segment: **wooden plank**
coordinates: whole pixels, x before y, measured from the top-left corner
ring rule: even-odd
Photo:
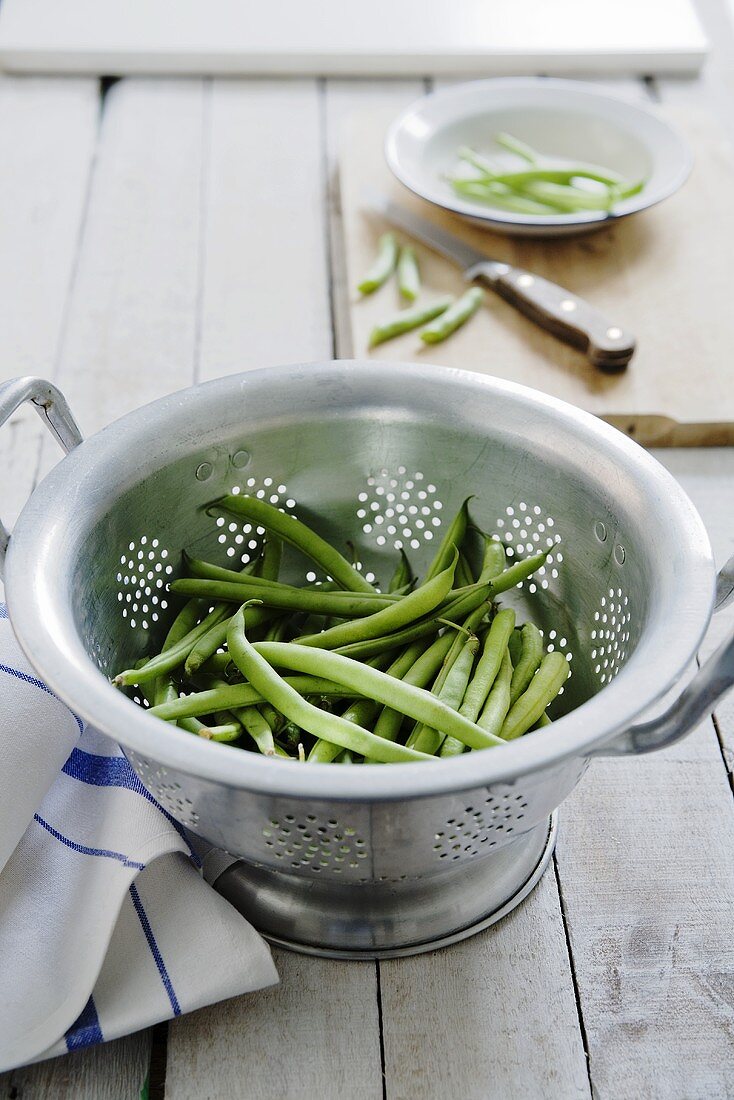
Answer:
[[[207,177],[199,376],[202,380],[234,371],[283,362],[330,358],[332,343],[326,247],[326,207],[323,128],[317,83],[285,82],[213,82],[211,94],[211,162]],[[317,1097],[378,1097],[382,1095],[375,966],[356,966],[276,952],[281,985],[275,990],[229,1001],[173,1022],[169,1034],[166,1095],[174,1100],[247,1094],[260,1098]],[[253,134],[257,134],[257,157],[253,156]]]
[[[734,808],[713,724],[707,719],[691,736],[671,749],[649,758],[597,761],[563,808],[557,861],[589,1052],[591,1081],[596,1094],[618,1098],[696,1096],[713,1098],[730,1096],[734,1087],[730,994],[734,973],[729,916],[734,898],[734,869],[730,860],[734,834]],[[656,453],[685,487],[707,523],[718,559],[725,557],[732,539],[726,522],[731,513],[734,453],[727,451],[670,451]]]
[[[594,1094],[624,1100],[690,1097],[725,1098],[734,1092],[731,991],[734,978],[731,914],[734,903],[734,820],[732,801],[721,760],[682,762],[659,757],[595,764],[565,807],[557,857],[588,1042]]]
[[[205,86],[199,81],[130,80],[112,86],[106,100],[98,157],[58,375],[59,381],[86,435],[130,410],[189,383],[194,377],[199,266],[202,160]],[[43,457],[48,460],[53,446],[48,446]]]
[[[150,1054],[149,1032],[118,1039],[113,1042],[0,1075],[0,1095],[5,1100],[138,1100],[147,1074]]]
[[[734,117],[730,108],[734,97],[734,28],[731,5],[724,0],[696,0],[697,14],[709,40],[716,45],[700,77],[696,81],[668,77],[654,81],[655,94],[663,104],[693,104],[715,117],[734,142]],[[730,450],[719,450],[710,456],[700,455],[684,456],[671,454],[668,466],[686,485],[705,521],[712,540],[717,563],[720,567],[734,552],[734,526],[731,521],[734,498],[734,459]],[[716,722],[722,750],[730,776],[734,771],[734,700],[730,694],[716,706]],[[734,606],[715,617],[699,654],[703,660],[727,637],[734,633]]]
[[[323,179],[323,153],[318,88],[315,81],[214,81],[211,94],[211,150],[207,182],[202,300],[200,377],[204,379],[262,366],[330,357],[331,345],[326,246],[326,215]]]
[[[97,164],[89,200],[86,222],[65,324],[65,334],[57,376],[85,432],[92,432],[126,411],[192,381],[194,372],[199,251],[200,184],[203,137],[203,85],[199,82],[130,81],[115,85],[108,94],[100,135]],[[25,1096],[48,1095],[102,1095],[137,1096],[141,1085],[140,1065],[148,1062],[149,1040],[144,1034],[100,1049],[87,1059],[60,1059],[35,1072]],[[59,454],[51,440],[43,448],[43,469],[56,462]],[[124,1061],[116,1060],[116,1049],[126,1052]]]
[[[275,989],[230,1000],[177,1020],[170,1028],[165,1100],[217,1100],[224,1097],[250,1096],[259,1100],[343,1100],[379,1100],[382,1096],[377,1000],[374,965],[321,960],[279,951],[274,952],[281,983]]]
[[[342,202],[339,174],[339,156],[352,113],[364,109],[368,105],[375,109],[397,113],[423,94],[426,85],[421,81],[345,81],[331,80],[326,83],[326,136],[332,307],[334,319],[334,345],[337,358],[350,358],[353,354],[353,348],[349,310],[349,302],[354,290],[348,286]]]
[[[668,468],[685,486],[704,521],[710,536],[717,564],[720,568],[734,552],[734,451],[730,449],[716,449],[712,451],[673,451],[658,455]],[[734,772],[734,694],[730,692],[717,704],[715,714],[722,750],[730,774]],[[734,604],[715,616],[700,650],[701,661],[707,659],[720,644],[734,633]]]
[[[387,1096],[398,1099],[460,1097],[464,1100],[485,1100],[489,1097],[517,1100],[549,1097],[578,1098],[591,1096],[555,880],[551,869],[525,903],[497,925],[471,939],[434,954],[380,963]]]
[[[0,144],[13,155],[6,157],[0,177],[0,204],[7,215],[0,221],[0,327],[4,333],[0,353],[0,379],[26,373],[54,376],[77,253],[98,129],[99,93],[97,81],[75,80],[68,81],[4,79],[0,83]],[[149,1060],[149,1040],[144,1033],[101,1047],[0,1075],[0,1095],[28,1100],[113,1100],[138,1098]],[[0,460],[4,466],[2,516],[10,523],[26,500],[34,484],[43,429],[35,413],[26,409],[5,427],[0,442]]]
[[[0,381],[25,373],[50,377],[54,372],[79,237],[96,138],[99,97],[96,80],[71,80],[62,84],[52,80],[3,78],[0,82],[0,146],[7,151],[0,176],[0,265]],[[33,488],[42,428],[35,412],[26,407],[4,428],[0,437],[0,462],[4,471],[0,514],[10,527]]]

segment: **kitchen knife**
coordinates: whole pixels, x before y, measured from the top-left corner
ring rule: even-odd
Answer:
[[[481,283],[495,292],[537,324],[564,341],[583,350],[592,364],[608,373],[624,370],[635,352],[635,337],[580,298],[557,284],[507,263],[489,258],[450,233],[389,200],[370,201],[368,208],[460,266],[467,280]]]

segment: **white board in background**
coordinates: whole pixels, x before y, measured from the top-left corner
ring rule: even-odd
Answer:
[[[0,5],[0,66],[8,71],[108,74],[303,74],[352,75],[564,73],[568,74],[677,73],[698,71],[708,47],[690,0],[450,0],[4,0]]]

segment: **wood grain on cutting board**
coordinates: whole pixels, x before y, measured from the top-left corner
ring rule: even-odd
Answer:
[[[387,195],[456,234],[486,254],[541,274],[583,297],[638,338],[638,349],[628,369],[622,375],[605,375],[588,363],[583,354],[554,339],[487,290],[485,308],[466,326],[443,344],[427,348],[414,332],[369,351],[370,328],[401,307],[394,280],[364,300],[354,291],[349,302],[353,356],[441,364],[503,377],[544,391],[597,414],[646,445],[703,445],[734,444],[734,151],[715,122],[689,110],[668,115],[692,144],[696,161],[693,173],[681,191],[656,207],[585,236],[554,240],[510,238],[481,230],[420,200],[393,179],[385,163],[382,148],[389,115],[374,113],[352,116],[343,135],[340,182],[349,284],[353,288],[374,257],[377,239],[388,225],[366,210],[370,193]],[[424,246],[419,248],[423,285],[422,301],[447,293],[459,294],[465,286],[459,269]]]

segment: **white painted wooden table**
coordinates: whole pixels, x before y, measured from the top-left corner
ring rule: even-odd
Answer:
[[[8,1100],[136,1098],[151,1068],[151,1097],[173,1100],[256,1098],[443,1100],[565,1098],[721,1098],[734,1096],[734,806],[729,782],[734,752],[734,700],[686,741],[662,756],[596,763],[563,809],[555,863],[527,902],[495,928],[441,953],[377,965],[323,961],[277,952],[280,988],[212,1007],[147,1033],[0,1077],[0,1095]],[[337,195],[333,174],[340,122],[353,107],[373,103],[402,105],[431,82],[126,80],[101,89],[96,80],[1,79],[0,85],[0,378],[35,372],[61,384],[87,434],[142,403],[194,381],[263,365],[348,354]],[[689,491],[707,523],[720,563],[734,551],[734,450],[659,452],[658,456]],[[698,82],[617,82],[623,95],[705,103],[733,133],[734,47],[722,5],[711,0],[700,7],[716,52]],[[16,515],[37,479],[58,456],[28,412],[0,436],[3,517]],[[716,622],[707,650],[734,621]]]

